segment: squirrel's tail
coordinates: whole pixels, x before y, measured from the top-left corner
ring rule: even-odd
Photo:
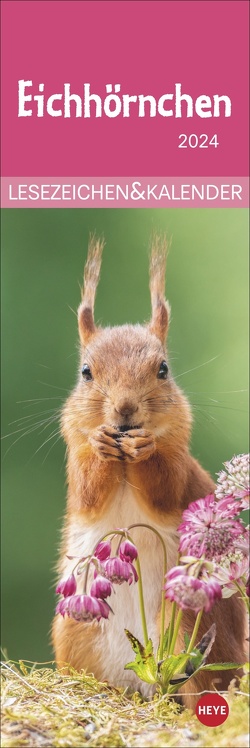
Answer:
[[[150,286],[152,313],[151,322],[150,320],[149,327],[150,331],[152,332],[164,342],[167,334],[168,327],[170,316],[170,307],[165,298],[165,278],[167,254],[169,243],[165,235],[161,235],[155,234],[152,239],[150,265],[150,269],[149,273],[150,277]]]

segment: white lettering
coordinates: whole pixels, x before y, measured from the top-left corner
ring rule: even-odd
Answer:
[[[38,185],[33,184],[29,186],[29,196],[31,200],[35,200],[39,199],[39,189]]]
[[[83,184],[78,188],[77,193],[78,197],[82,200],[86,200],[89,199],[90,195],[89,194],[90,189],[88,185]],[[87,194],[85,195],[82,194],[82,189],[85,189],[87,192]]]
[[[116,117],[121,113],[122,104],[120,98],[117,94],[120,90],[120,85],[118,84],[115,85],[115,93],[112,93],[112,84],[106,85],[106,90],[109,95],[105,97],[104,104],[104,111],[107,116],[111,118]],[[114,105],[112,108],[110,107],[111,103]]]
[[[212,117],[212,112],[210,111],[207,112],[203,110],[206,109],[211,109],[211,101],[210,97],[206,96],[202,95],[204,96],[200,96],[196,99],[195,106],[195,110],[198,116],[205,118]]]
[[[145,102],[149,102],[150,104],[150,109],[149,116],[151,117],[155,117],[156,115],[156,101],[154,97],[149,95],[148,96],[140,95],[139,96],[139,117],[145,117]]]
[[[25,89],[28,87],[32,86],[32,81],[24,81],[24,79],[18,81],[18,117],[23,117],[32,116],[32,109],[25,109],[25,102],[30,100],[31,102],[32,98],[31,94],[27,95],[25,95]]]
[[[92,117],[99,118],[105,115],[109,118],[115,118],[121,115],[125,118],[129,117],[131,113],[131,104],[137,104],[136,109],[132,108],[132,113],[136,113],[139,118],[149,117],[154,118],[158,115],[163,117],[190,118],[195,114],[201,118],[209,118],[222,116],[231,117],[231,99],[226,95],[215,95],[211,97],[205,94],[200,95],[196,98],[182,92],[182,83],[175,83],[173,93],[164,92],[158,99],[151,94],[141,94],[137,95],[121,94],[121,84],[106,84],[106,96],[101,96],[90,91],[90,83],[83,83],[83,96],[76,93],[71,93],[71,83],[63,83],[63,93],[54,93],[47,97],[44,91],[45,83],[39,83],[37,87],[38,93],[32,94],[32,90],[28,93],[26,89],[33,89],[33,81],[21,79],[18,82],[18,117],[28,117],[35,116],[42,119],[46,113],[51,117],[78,118],[88,118]],[[199,147],[206,147],[207,135],[202,135],[203,140]],[[196,135],[191,135],[190,138],[197,138],[197,143],[189,142],[190,147],[197,147],[198,139]],[[62,102],[62,109],[54,106],[56,101]],[[186,139],[180,147],[186,147],[187,136],[180,135]],[[32,101],[36,102],[36,108],[28,107]],[[209,144],[218,145],[212,142],[213,137]]]
[[[172,116],[173,116],[173,110],[171,109],[165,109],[164,106],[164,102],[168,100],[173,100],[173,94],[168,94],[161,96],[158,102],[158,111],[160,115],[165,117]]]
[[[128,185],[126,185],[126,189],[125,193],[124,191],[119,184],[116,187],[116,196],[118,200],[119,198],[119,194],[126,200],[128,200]]]
[[[70,94],[70,83],[66,83],[64,86],[64,117],[67,118],[71,117],[71,113],[70,104],[73,100],[76,104],[76,112],[75,114],[76,118],[81,117],[82,117],[82,100],[80,96],[76,94]]]
[[[51,196],[51,200],[59,200],[61,199],[60,196],[56,197],[56,196],[60,189],[60,185],[51,185],[52,188],[56,187],[54,188],[56,189],[52,192]],[[64,185],[63,186],[64,188]]]
[[[210,184],[208,184],[207,187],[207,194],[206,196],[208,200],[212,200],[217,198],[219,194],[219,190],[217,186]],[[214,190],[214,195],[213,193]]]
[[[227,96],[222,96],[214,95],[214,109],[213,116],[215,117],[219,117],[220,115],[220,102],[224,102],[225,106],[225,112],[224,110],[225,117],[230,117],[231,115],[231,101],[229,97]]]
[[[239,200],[242,200],[241,194],[242,192],[242,187],[239,185],[232,185],[232,198],[233,200],[236,195]]]
[[[12,192],[12,184],[10,184],[9,187],[9,200],[18,200],[18,196],[14,196]]]
[[[103,185],[100,185],[100,189],[98,190],[93,187],[95,186],[92,186],[92,189],[91,194],[93,200],[95,194],[100,196],[100,200],[103,200]]]
[[[137,102],[137,96],[130,96],[126,94],[123,97],[123,116],[125,117],[129,117],[130,115],[130,102]]]
[[[180,85],[179,83],[175,85],[176,94],[175,107],[175,115],[177,118],[182,117],[182,112],[181,103],[182,101],[186,101],[187,105],[187,115],[186,115],[188,118],[193,116],[193,100],[191,96],[186,94],[181,94],[181,83]]]
[[[39,117],[43,117],[44,115],[44,95],[36,95],[35,97],[34,95],[34,100],[38,102],[37,111],[37,116]],[[42,83],[43,84],[39,84],[39,91],[42,92],[44,91],[44,84]]]
[[[93,94],[90,95],[90,84],[88,83],[84,85],[84,117],[86,118],[90,118],[91,114],[90,109],[90,103],[91,101],[95,102],[96,106],[95,118],[96,117],[101,117],[102,115],[102,101],[99,95]]]
[[[54,117],[57,117],[62,116],[62,109],[54,110],[53,105],[54,101],[58,100],[62,100],[62,94],[54,94],[49,97],[47,103],[47,110],[48,114]]]

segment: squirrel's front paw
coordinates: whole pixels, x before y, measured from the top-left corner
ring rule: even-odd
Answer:
[[[119,432],[115,429],[108,426],[102,425],[95,430],[89,438],[89,441],[94,450],[98,455],[99,458],[104,461],[115,460],[124,460],[122,453],[119,441]]]
[[[156,446],[156,441],[154,435],[150,432],[144,429],[134,429],[119,435],[119,440],[118,440],[124,460],[129,462],[134,461],[138,462],[139,461],[146,460],[155,452]]]

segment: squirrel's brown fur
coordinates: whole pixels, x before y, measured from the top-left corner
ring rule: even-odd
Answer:
[[[214,485],[210,476],[189,453],[191,415],[189,403],[169,373],[166,380],[157,379],[160,363],[167,358],[165,341],[171,311],[164,295],[167,242],[159,237],[154,237],[150,268],[150,282],[152,317],[149,324],[108,328],[96,327],[94,321],[94,299],[100,271],[103,242],[92,237],[85,269],[82,299],[78,314],[81,348],[79,381],[65,404],[62,419],[62,432],[67,444],[68,503],[60,571],[65,574],[70,567],[65,555],[83,555],[90,552],[100,536],[118,527],[141,521],[154,525],[165,537],[170,566],[175,564],[178,545],[177,529],[183,509],[191,502],[214,491]],[[116,685],[126,684],[123,667],[130,658],[124,650],[124,626],[141,637],[138,603],[131,588],[126,592],[127,585],[121,585],[115,596],[117,611],[110,622],[81,623],[56,615],[53,628],[53,640],[58,664],[68,663],[78,669],[85,668],[101,680],[107,679]],[[216,621],[217,635],[209,660],[244,662],[244,618],[241,602],[234,596],[215,605],[210,615],[203,615],[199,637]],[[161,547],[152,541],[152,532],[136,529],[134,537],[141,556],[141,565],[145,564],[146,605],[152,637],[156,639],[161,592]],[[213,681],[222,689],[226,688],[234,673],[228,671],[217,673],[203,672],[182,688],[187,706],[194,706],[196,698],[187,694],[210,688]],[[179,649],[183,649],[183,630],[192,631],[195,616],[187,610],[178,642]],[[92,381],[82,381],[81,370],[85,363],[91,368]],[[139,683],[132,679],[131,684],[138,688]]]

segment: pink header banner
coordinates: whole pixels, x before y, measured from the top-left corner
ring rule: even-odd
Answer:
[[[249,4],[246,0],[148,0],[120,1],[104,0],[35,0],[2,0],[2,138],[5,146],[2,155],[2,172],[3,176],[57,174],[60,178],[67,174],[115,175],[150,174],[183,176],[189,174],[215,176],[248,175],[248,18]]]
[[[157,177],[100,177],[96,178],[88,177],[27,177],[2,178],[2,208],[9,208],[115,208],[174,208],[201,208],[217,207],[244,208],[249,207],[249,182],[247,177],[202,177]]]

